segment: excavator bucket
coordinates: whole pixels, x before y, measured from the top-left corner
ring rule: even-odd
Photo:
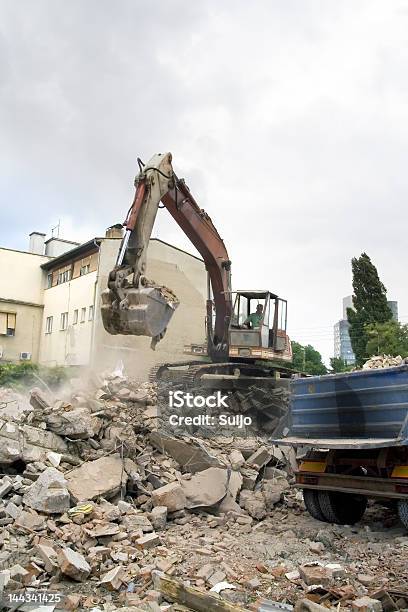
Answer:
[[[125,297],[119,302],[109,288],[102,293],[102,304],[101,308],[103,323],[107,332],[111,334],[138,335],[147,336],[155,340],[154,345],[164,334],[168,324],[179,302],[172,292],[163,287],[153,286],[137,288],[133,287],[125,289]]]

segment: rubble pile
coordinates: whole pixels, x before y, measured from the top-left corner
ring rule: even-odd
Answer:
[[[408,363],[408,358],[403,358],[399,355],[395,357],[388,355],[381,355],[373,356],[369,359],[362,365],[363,369],[378,369],[391,367],[398,366]]]
[[[269,599],[302,609],[319,606],[380,610],[390,601],[408,604],[401,587],[408,578],[405,562],[408,538],[390,511],[374,507],[367,512],[366,526],[349,527],[331,526],[313,520],[304,510],[301,493],[292,488],[293,451],[270,446],[257,437],[219,437],[208,441],[189,436],[172,436],[158,428],[157,394],[154,383],[136,384],[116,374],[92,377],[91,382],[73,381],[71,391],[58,399],[39,389],[32,390],[30,404],[14,415],[0,414],[0,592],[5,595],[18,592],[62,592],[64,600],[46,610],[160,610],[171,609],[268,610]]]

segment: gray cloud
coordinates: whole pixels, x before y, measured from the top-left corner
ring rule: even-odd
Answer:
[[[315,344],[328,357],[332,352],[331,326],[341,313],[341,297],[351,292],[350,258],[365,249],[373,258],[392,297],[400,300],[400,312],[408,318],[408,292],[405,285],[405,234],[408,218],[406,201],[407,99],[408,85],[407,2],[296,0],[214,1],[163,0],[159,2],[75,0],[70,2],[55,1],[1,0],[0,9],[1,245],[24,249],[27,235],[33,228],[47,231],[61,218],[64,238],[83,239],[101,233],[107,225],[122,219],[131,198],[137,155],[146,158],[158,151],[172,150],[177,174],[185,176],[195,196],[217,224],[231,253],[235,285],[268,287],[288,298],[292,336]],[[188,248],[188,243],[163,210],[154,234]]]

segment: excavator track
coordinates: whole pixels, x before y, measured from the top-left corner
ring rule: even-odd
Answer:
[[[150,370],[149,380],[158,384],[158,394],[162,402],[167,402],[169,391],[182,389],[195,394],[208,395],[219,389],[222,382],[231,383],[234,388],[234,376],[230,373],[239,370],[246,384],[241,388],[235,388],[224,389],[228,397],[227,401],[231,413],[255,415],[261,435],[271,436],[272,432],[276,436],[282,429],[287,417],[289,400],[289,379],[275,379],[272,375],[276,370],[243,363],[211,363],[200,361],[192,362],[162,363],[157,365]],[[203,375],[209,375],[209,379],[203,379]],[[264,375],[269,372],[269,377]]]

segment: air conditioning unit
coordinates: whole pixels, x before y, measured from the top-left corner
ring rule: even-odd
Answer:
[[[31,360],[32,354],[29,352],[21,352],[20,355],[20,360]]]

